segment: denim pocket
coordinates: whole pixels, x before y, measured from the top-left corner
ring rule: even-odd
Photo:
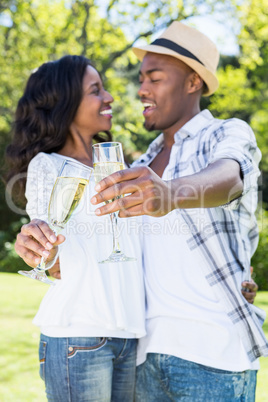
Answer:
[[[80,337],[82,338],[69,338],[68,354],[68,358],[72,358],[73,357],[79,352],[86,352],[95,351],[103,347],[107,342],[107,338],[101,337],[96,337],[84,338]]]
[[[45,381],[45,366],[46,352],[47,342],[41,340],[39,346],[39,361],[40,363],[39,372],[41,379]]]
[[[205,371],[217,374],[228,375],[243,375],[244,373],[245,372],[240,372],[230,371],[219,369],[212,367],[203,365],[196,363],[197,367],[198,366]]]

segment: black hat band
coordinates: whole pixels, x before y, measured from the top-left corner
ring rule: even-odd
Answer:
[[[189,51],[181,46],[170,40],[163,38],[159,38],[161,39],[156,39],[155,41],[151,43],[151,45],[155,45],[165,47],[176,52],[177,53],[181,55],[192,59],[198,62],[203,65],[204,65],[198,58]]]

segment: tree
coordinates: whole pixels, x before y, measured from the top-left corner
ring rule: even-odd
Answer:
[[[254,102],[256,106],[254,111],[251,116],[251,124],[256,134],[258,142],[263,154],[262,163],[262,167],[266,173],[268,169],[268,138],[267,134],[268,118],[267,112],[268,102],[268,21],[267,2],[263,0],[258,1],[254,0],[246,1],[241,8],[242,17],[241,19],[243,26],[239,39],[242,54],[240,60],[241,66],[247,71],[247,75],[255,94],[254,98]]]
[[[210,13],[214,9],[232,10],[232,0],[218,1],[214,0],[198,1],[157,0],[150,2],[143,0],[138,1],[110,0],[103,1],[91,0],[11,0],[0,3],[0,49],[2,56],[0,63],[0,100],[0,155],[2,159],[6,145],[10,141],[10,132],[14,111],[27,79],[31,71],[47,60],[54,60],[68,53],[82,54],[93,60],[98,70],[108,79],[105,83],[106,88],[114,95],[114,124],[113,131],[115,138],[123,142],[126,153],[130,160],[136,152],[144,151],[155,134],[149,134],[144,130],[141,115],[141,106],[136,96],[137,72],[137,60],[130,50],[133,44],[138,40],[149,41],[154,33],[158,32],[175,19],[186,19],[192,16],[200,14],[199,9],[203,14]],[[4,228],[14,219],[14,215],[2,213]],[[2,190],[2,199],[0,203],[0,211],[5,210]]]
[[[30,72],[44,62],[56,59],[66,54],[82,54],[93,60],[97,68],[103,76],[105,86],[113,95],[115,99],[114,105],[113,132],[115,138],[123,143],[125,152],[130,160],[146,149],[156,133],[147,133],[143,127],[143,120],[141,116],[142,107],[137,98],[138,61],[130,49],[134,43],[145,44],[174,20],[186,20],[199,15],[213,15],[225,24],[237,24],[240,18],[242,30],[239,37],[240,53],[237,57],[221,57],[221,66],[219,71],[220,87],[214,96],[203,100],[203,107],[209,107],[215,116],[220,118],[239,117],[249,122],[255,130],[259,144],[266,160],[268,149],[266,132],[267,122],[267,66],[268,62],[267,31],[267,12],[264,0],[245,0],[240,7],[235,0],[158,0],[151,2],[143,0],[57,0],[8,0],[0,2],[0,49],[2,57],[0,61],[0,156],[2,161],[5,148],[11,139],[10,132],[15,108]],[[0,243],[2,263],[0,270],[6,269],[16,259],[11,241],[23,221],[18,221],[21,217],[12,212],[5,203],[4,185],[1,189],[0,207],[2,230],[0,234]],[[268,169],[266,161],[262,163],[263,169]],[[264,173],[264,183],[268,182]]]

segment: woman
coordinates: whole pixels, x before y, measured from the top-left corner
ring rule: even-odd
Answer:
[[[134,230],[135,223],[128,220],[122,229],[122,246],[128,255],[135,255],[137,262],[128,262],[127,268],[123,263],[98,265],[97,261],[110,254],[111,238],[109,217],[101,218],[95,216],[93,207],[89,201],[94,191],[94,181],[92,177],[80,204],[68,223],[64,233],[66,240],[61,246],[60,258],[61,279],[48,289],[33,323],[41,327],[40,350],[40,374],[45,382],[48,401],[133,401],[135,370],[136,339],[144,335],[144,296],[140,245],[140,241]],[[32,220],[30,226],[32,235],[37,238],[49,232],[51,242],[45,241],[46,249],[52,249],[52,243],[59,244],[65,239],[60,235],[56,240],[46,223],[49,197],[59,169],[64,159],[73,159],[92,167],[92,141],[112,140],[110,134],[113,98],[104,88],[100,76],[89,60],[81,56],[66,56],[56,61],[45,63],[30,76],[25,91],[17,106],[13,143],[7,148],[7,155],[13,164],[9,178],[27,171],[26,196],[27,201],[26,210]],[[27,246],[38,254],[39,245],[28,236]],[[25,180],[21,179],[18,184],[24,192]],[[43,254],[46,258],[50,252],[46,251]],[[106,138],[98,132],[105,132]]]

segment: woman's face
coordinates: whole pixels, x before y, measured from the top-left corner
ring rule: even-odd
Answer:
[[[73,129],[80,132],[78,133],[92,136],[101,131],[106,131],[111,129],[112,121],[112,110],[110,105],[114,99],[104,88],[100,77],[97,71],[91,66],[87,66],[82,85],[83,87],[83,96],[75,117],[71,125],[71,131]]]

